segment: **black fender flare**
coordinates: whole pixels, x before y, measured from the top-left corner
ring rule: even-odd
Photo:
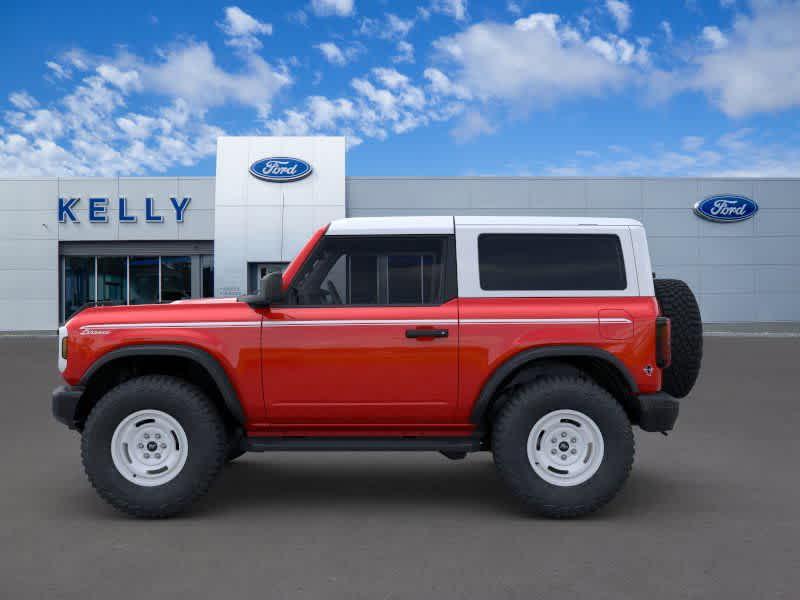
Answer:
[[[470,419],[472,423],[479,425],[483,424],[495,393],[499,390],[501,385],[518,369],[531,362],[546,359],[573,358],[589,358],[602,360],[617,370],[634,394],[638,393],[638,387],[628,368],[616,356],[605,350],[596,347],[575,345],[558,345],[533,348],[521,351],[509,358],[499,366],[495,370],[483,386],[473,406]]]
[[[81,379],[81,385],[86,386],[95,374],[106,365],[116,360],[133,357],[162,356],[185,358],[196,363],[206,371],[218,387],[224,403],[230,414],[238,424],[243,425],[246,419],[239,400],[238,395],[225,370],[218,360],[204,350],[193,346],[178,344],[173,345],[151,344],[142,344],[122,347],[108,352],[95,361],[86,371]]]

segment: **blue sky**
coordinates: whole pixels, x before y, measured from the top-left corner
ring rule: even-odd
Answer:
[[[347,170],[350,175],[527,175],[800,176],[800,2],[772,0],[677,0],[673,2],[495,0],[424,0],[420,1],[310,0],[303,2],[239,2],[232,4],[149,2],[5,2],[0,9],[0,175],[213,175],[217,135],[347,135]]]

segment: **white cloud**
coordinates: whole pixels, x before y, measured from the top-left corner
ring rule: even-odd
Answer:
[[[70,71],[64,67],[60,64],[54,61],[46,61],[45,64],[47,67],[57,79],[68,79],[71,75]]]
[[[751,129],[733,130],[712,142],[697,136],[686,136],[682,138],[679,150],[656,142],[650,149],[637,152],[625,152],[620,159],[610,159],[607,152],[581,151],[577,153],[581,160],[546,166],[543,172],[555,175],[568,171],[572,175],[637,176],[700,176],[723,177],[795,177],[800,170],[800,149],[789,143],[783,144],[768,140],[766,136],[758,138],[757,133]]]
[[[398,53],[392,57],[392,61],[396,63],[415,63],[414,52],[414,46],[410,43],[404,40],[398,42],[396,49]]]
[[[464,143],[482,135],[489,135],[495,133],[496,129],[481,113],[476,110],[470,110],[464,114],[457,125],[451,130],[451,134],[457,142]]]
[[[241,69],[232,72],[219,66],[207,44],[190,41],[160,51],[154,61],[121,50],[115,57],[99,57],[75,48],[50,62],[74,76],[74,83],[63,77],[59,85],[72,85],[61,98],[44,106],[29,94],[17,91],[8,99],[14,109],[2,115],[9,129],[0,131],[0,175],[130,175],[163,172],[177,165],[191,165],[215,152],[216,138],[225,133],[222,129],[206,122],[207,110],[212,107],[235,104],[251,107],[262,118],[268,117],[272,97],[292,81],[283,68],[273,67],[254,53],[240,53]],[[146,95],[146,110],[132,111],[127,107],[138,95]],[[48,65],[52,74],[59,71]]]
[[[629,4],[622,0],[606,0],[606,7],[607,9],[614,19],[619,32],[623,33],[630,28],[632,10]]]
[[[347,59],[341,49],[333,42],[325,42],[315,45],[315,47],[320,50],[327,61],[333,64],[341,66],[345,65],[347,63]]]
[[[263,35],[271,35],[273,31],[273,26],[269,23],[265,23],[260,21],[236,6],[230,6],[225,8],[225,19],[217,25],[229,38],[225,43],[231,46],[238,47],[252,51],[261,48],[263,43],[257,37]]]
[[[318,16],[337,16],[344,17],[352,15],[354,11],[354,4],[353,0],[311,0],[311,9],[314,14]]]
[[[455,76],[448,76],[472,95],[482,100],[496,99],[509,101],[520,106],[548,105],[562,98],[599,94],[620,87],[631,74],[628,63],[635,62],[636,51],[631,43],[615,36],[589,43],[572,27],[562,24],[559,16],[554,14],[535,13],[510,25],[487,22],[476,24],[457,34],[437,40],[434,45],[444,60],[456,66]]]
[[[438,69],[434,68],[427,68],[424,72],[424,76],[429,82],[429,87],[434,94],[445,96],[451,96],[462,100],[466,100],[472,97],[471,93],[463,86],[453,83],[448,76]]]
[[[312,96],[306,99],[301,108],[284,110],[280,117],[265,121],[266,130],[275,135],[334,134],[347,136],[349,148],[362,143],[364,138],[383,140],[391,133],[402,134],[426,125],[431,122],[448,120],[463,111],[463,104],[445,99],[433,93],[429,94],[418,86],[414,85],[408,76],[390,67],[373,68],[368,74],[351,80],[354,97],[332,99],[322,96]]]
[[[452,17],[457,21],[461,21],[467,19],[467,0],[432,0],[429,9],[432,12],[444,14]]]
[[[591,38],[587,41],[587,46],[591,48],[610,62],[626,65],[633,62],[641,66],[646,66],[649,62],[649,54],[647,48],[650,41],[644,38],[640,38],[638,47],[627,40],[611,34],[605,39],[595,36]]]
[[[404,19],[392,13],[386,13],[382,19],[378,18],[366,17],[362,18],[359,25],[358,33],[363,36],[372,37],[389,40],[400,40],[405,38],[414,26],[416,22],[414,18]]]
[[[293,23],[305,26],[308,21],[308,16],[306,12],[302,9],[298,9],[298,10],[291,12],[287,15],[287,20],[291,23]]]
[[[736,0],[720,0],[720,5],[724,8],[730,8],[735,7],[736,3]]]
[[[352,45],[343,49],[333,42],[324,42],[313,46],[321,51],[324,57],[328,62],[337,66],[343,66],[354,60],[362,51],[362,47],[357,45]]]
[[[141,81],[138,72],[134,69],[121,69],[113,64],[103,63],[96,68],[97,72],[104,80],[118,88],[126,94],[132,91],[141,89]]]
[[[800,21],[800,2],[755,2],[752,16],[737,15],[732,31],[725,35],[727,44],[713,48],[697,58],[697,70],[694,76],[680,76],[681,80],[689,80],[682,86],[702,90],[729,116],[739,117],[758,112],[774,112],[800,106],[800,37],[797,33],[797,25]]]
[[[172,97],[182,98],[196,107],[205,108],[222,105],[231,102],[255,108],[262,115],[269,112],[271,99],[279,90],[291,83],[291,78],[285,69],[273,67],[258,55],[249,54],[243,58],[245,69],[239,72],[227,71],[217,65],[214,55],[206,43],[192,42],[185,46],[177,46],[164,53],[160,63],[153,64],[137,62],[140,75],[145,89]]]
[[[707,42],[716,50],[724,48],[728,45],[727,37],[715,26],[705,26],[702,31],[702,37]]]
[[[387,13],[386,17],[387,21],[388,31],[393,36],[400,38],[406,37],[414,25],[414,19],[403,19],[392,13]]]
[[[389,89],[397,89],[407,87],[409,84],[409,78],[392,68],[382,68],[381,67],[373,69],[374,76]]]
[[[14,107],[21,110],[29,110],[38,105],[38,101],[25,91],[12,92],[9,96],[9,100]]]
[[[664,20],[660,22],[660,27],[663,32],[666,39],[667,43],[672,43],[673,39],[673,32],[672,27],[670,21]]]
[[[515,16],[519,16],[521,14],[522,10],[519,4],[512,0],[508,0],[506,7],[509,13]]]
[[[11,112],[6,114],[6,121],[20,132],[29,136],[40,137],[51,139],[60,136],[64,130],[64,124],[58,113],[45,109],[37,109],[24,112]]]
[[[684,136],[681,141],[682,149],[689,152],[694,152],[698,150],[705,142],[704,138],[699,136]]]
[[[165,123],[159,121],[159,119],[139,114],[129,114],[116,119],[116,124],[125,134],[134,139],[147,139],[157,128],[165,128]]]

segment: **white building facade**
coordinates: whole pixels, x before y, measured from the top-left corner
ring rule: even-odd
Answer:
[[[52,331],[83,304],[98,302],[132,304],[169,301],[193,297],[238,295],[253,288],[259,277],[288,263],[316,228],[343,216],[434,215],[490,215],[614,216],[642,220],[647,230],[653,264],[658,277],[678,277],[688,282],[698,296],[706,323],[800,322],[800,179],[448,177],[345,177],[345,140],[341,137],[223,137],[218,142],[216,177],[0,178],[0,331]],[[698,215],[693,207],[707,198],[722,198],[733,207],[741,198],[755,206],[748,218],[721,223]]]

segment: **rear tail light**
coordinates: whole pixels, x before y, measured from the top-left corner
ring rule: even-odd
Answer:
[[[656,318],[656,363],[658,367],[663,369],[668,367],[671,363],[671,326],[670,319],[666,317],[661,316]]]

